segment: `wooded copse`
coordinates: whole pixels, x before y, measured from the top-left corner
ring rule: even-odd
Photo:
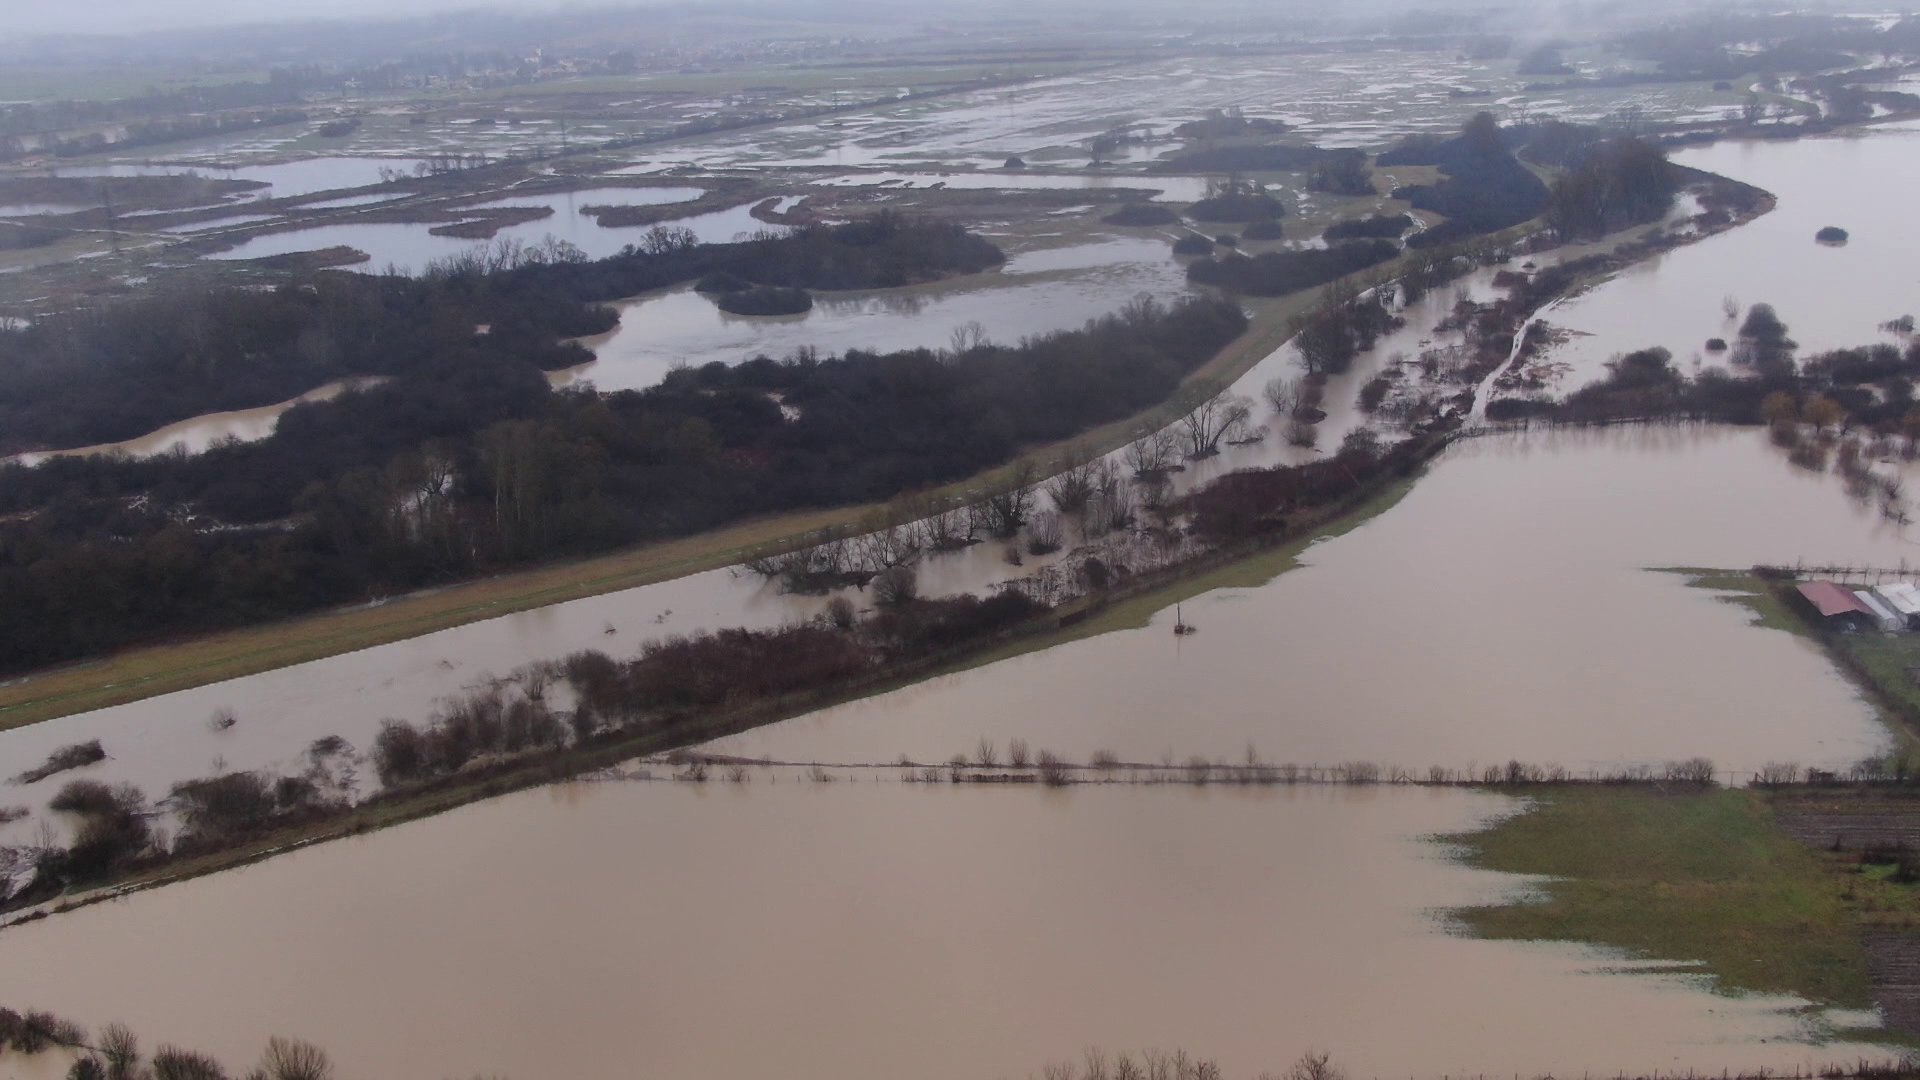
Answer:
[[[656,388],[605,395],[551,390],[534,366],[481,350],[417,376],[286,412],[272,438],[183,458],[66,458],[0,472],[0,606],[16,616],[0,627],[0,671],[19,671],[161,636],[222,628],[456,580],[510,565],[698,532],[749,515],[888,499],[1002,463],[1026,446],[1058,440],[1150,407],[1246,329],[1247,317],[1233,301],[1195,298],[1167,307],[1143,300],[1083,328],[1001,346],[818,358],[809,354],[679,371]],[[789,420],[774,395],[800,414]]]

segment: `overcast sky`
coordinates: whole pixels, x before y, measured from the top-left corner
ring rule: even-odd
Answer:
[[[565,0],[512,0],[506,3],[473,0],[200,0],[0,0],[8,33],[74,32],[118,34],[165,28],[363,16],[402,17],[487,6],[529,10],[561,7]],[[603,3],[589,5],[575,3],[567,6],[607,6]]]

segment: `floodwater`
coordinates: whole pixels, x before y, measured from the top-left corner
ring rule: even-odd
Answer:
[[[1304,567],[1258,587],[1222,589],[1185,603],[1184,616],[1202,632],[1177,640],[1168,610],[1143,629],[1112,633],[943,678],[719,741],[712,750],[784,760],[844,762],[941,761],[987,737],[1003,745],[1015,737],[1081,762],[1105,748],[1130,761],[1242,758],[1250,742],[1266,760],[1329,764],[1363,759],[1421,770],[1518,759],[1587,769],[1706,756],[1726,770],[1751,771],[1772,760],[1842,768],[1883,748],[1888,738],[1869,707],[1814,646],[1784,633],[1750,629],[1745,612],[1650,566],[1744,567],[1765,561],[1894,565],[1915,555],[1910,539],[1849,503],[1835,480],[1792,471],[1757,431],[1664,427],[1476,439],[1455,447],[1395,508],[1351,533],[1308,549]]]
[[[1154,128],[1158,141],[1126,148],[1127,168],[1180,148],[1169,130],[1212,109],[1244,108],[1248,115],[1286,121],[1302,139],[1323,146],[1375,146],[1413,131],[1450,132],[1482,108],[1593,123],[1631,107],[1652,121],[1703,122],[1736,115],[1744,94],[1689,87],[1600,87],[1553,91],[1527,91],[1537,77],[1517,75],[1515,61],[1465,61],[1452,52],[1381,50],[1359,55],[1259,55],[1159,59],[1000,87],[885,105],[774,129],[720,134],[648,151],[644,171],[658,172],[677,167],[862,167],[920,171],[932,166],[998,168],[1008,156],[1021,155],[1031,166],[1086,167],[1085,141],[1122,123]],[[1489,91],[1494,99],[1453,97],[1455,89]],[[1145,182],[1122,168],[1115,169],[1115,184]]]
[[[1017,254],[998,269],[943,284],[906,289],[815,294],[815,309],[799,316],[747,317],[723,313],[713,301],[685,286],[622,303],[620,327],[588,343],[598,359],[558,375],[556,383],[590,381],[603,392],[656,385],[674,365],[745,361],[759,355],[783,357],[802,347],[816,347],[825,355],[860,349],[884,352],[921,347],[947,348],[954,331],[978,321],[992,340],[1010,344],[1025,336],[1072,328],[1115,311],[1143,293],[1166,301],[1187,291],[1184,269],[1173,257],[1168,241],[1134,236]]]
[[[258,181],[271,185],[248,195],[250,199],[285,199],[319,192],[366,187],[384,182],[383,171],[400,173],[410,177],[424,159],[409,157],[328,156],[305,158],[272,164],[227,168],[214,164],[185,160],[143,164],[126,163],[75,167],[57,167],[47,170],[49,175],[83,176],[200,175],[208,178]]]
[[[987,737],[1003,744],[1016,737],[1082,762],[1102,748],[1136,761],[1242,758],[1250,741],[1266,760],[1329,764],[1357,758],[1419,769],[1518,759],[1584,770],[1705,755],[1727,770],[1752,770],[1771,760],[1843,768],[1883,747],[1887,736],[1870,709],[1815,648],[1787,634],[1748,627],[1744,612],[1651,567],[1798,561],[1894,565],[1914,554],[1911,540],[1850,502],[1836,479],[1795,471],[1758,431],[1660,427],[1474,440],[1450,450],[1399,505],[1360,529],[1309,549],[1305,567],[1258,587],[1217,590],[1184,605],[1201,634],[1176,641],[1165,610],[1147,628],[1106,634],[760,729],[714,744],[715,751],[788,760],[843,762],[941,761]],[[435,701],[536,661],[591,647],[626,656],[657,635],[735,626],[767,627],[820,612],[824,598],[784,596],[756,576],[715,571],[440,631],[401,642],[0,733],[0,774],[16,774],[63,745],[99,737],[110,759],[27,787],[0,786],[0,803],[42,807],[68,778],[131,782],[158,796],[175,782],[227,768],[300,772],[308,743],[336,733],[364,751],[385,716],[425,720]],[[924,562],[921,579],[929,596],[981,589],[1036,569],[1007,566],[995,543]],[[0,829],[0,843],[32,834],[38,815]],[[206,721],[218,709],[232,708],[240,723],[217,732]]]
[[[1908,211],[1907,178],[1920,173],[1920,124],[1899,123],[1858,132],[1777,143],[1729,141],[1674,154],[1674,161],[1753,184],[1779,196],[1775,211],[1707,242],[1687,246],[1628,268],[1606,285],[1556,308],[1550,322],[1580,335],[1549,353],[1549,360],[1569,366],[1558,387],[1564,393],[1605,375],[1604,361],[1620,353],[1653,346],[1667,347],[1686,370],[1702,360],[1707,338],[1735,339],[1739,323],[1721,311],[1722,297],[1733,296],[1742,310],[1761,301],[1773,305],[1806,357],[1821,351],[1893,340],[1877,326],[1906,314],[1920,314],[1912,254],[1920,245],[1920,218]],[[1852,236],[1844,247],[1818,244],[1813,235],[1828,224],[1846,228]]]
[[[1422,835],[1473,828],[1521,805],[1504,797],[1456,790],[1107,788],[993,790],[848,779],[822,784],[760,771],[744,786],[588,782],[520,794],[0,932],[0,998],[90,1022],[125,1021],[147,1040],[196,1047],[243,1068],[274,1032],[310,1039],[330,1051],[341,1074],[371,1080],[467,1075],[712,1077],[786,1074],[967,1080],[1028,1075],[1090,1047],[1186,1049],[1218,1059],[1228,1076],[1250,1076],[1320,1047],[1357,1076],[1779,1069],[1873,1052],[1857,1045],[1809,1046],[1810,1026],[1794,999],[1710,996],[1696,977],[1671,972],[1601,977],[1622,962],[1576,946],[1482,942],[1448,935],[1433,909],[1494,901],[1526,881],[1452,864]]]
[[[370,386],[383,381],[380,377],[366,377],[329,383],[292,399],[263,407],[202,415],[164,427],[146,435],[120,442],[53,451],[22,454],[6,460],[34,466],[52,457],[87,456],[114,453],[140,458],[173,452],[197,454],[224,440],[257,441],[271,435],[281,415],[296,404],[329,400],[348,389]]]
[[[433,225],[419,223],[366,222],[332,225],[256,236],[208,258],[227,260],[254,259],[346,245],[366,253],[371,258],[354,269],[379,272],[390,268],[409,275],[421,273],[430,262],[487,247],[507,240],[533,245],[551,238],[573,244],[590,258],[605,258],[643,239],[646,227],[606,228],[581,211],[582,207],[605,205],[658,205],[698,199],[703,193],[698,187],[604,188],[550,195],[509,197],[461,209],[543,206],[553,210],[552,215],[498,230],[492,239],[478,240],[432,235]]]

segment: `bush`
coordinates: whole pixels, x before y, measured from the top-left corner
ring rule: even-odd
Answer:
[[[1823,243],[1836,244],[1842,244],[1847,242],[1850,235],[1847,230],[1833,226],[1827,226],[1819,230],[1816,235],[1816,240]]]
[[[1172,224],[1180,222],[1180,215],[1168,207],[1156,204],[1129,203],[1101,219],[1106,224],[1119,226],[1144,227]]]
[[[1243,239],[1256,241],[1279,240],[1285,237],[1285,229],[1279,221],[1263,221],[1249,224],[1243,229],[1241,235]]]
[[[1215,247],[1213,239],[1198,233],[1184,235],[1173,244],[1173,251],[1176,255],[1199,256],[1211,256]]]
[[[1256,222],[1284,217],[1286,211],[1284,205],[1277,199],[1263,191],[1248,190],[1222,193],[1192,204],[1187,211],[1187,215],[1198,221],[1220,223]]]
[[[703,293],[722,293],[742,291],[753,287],[752,283],[744,278],[730,271],[722,270],[703,276],[694,286],[695,291]]]
[[[1322,235],[1329,243],[1342,240],[1376,238],[1397,239],[1414,225],[1414,220],[1410,215],[1403,213],[1395,215],[1374,215],[1364,218],[1345,219],[1328,226]]]
[[[41,765],[28,769],[14,778],[15,783],[23,785],[35,783],[59,772],[82,767],[104,759],[106,755],[98,739],[83,743],[70,745],[54,750]]]
[[[732,314],[747,316],[774,316],[803,314],[813,309],[812,295],[806,289],[758,286],[752,288],[715,294],[715,303],[722,310]]]

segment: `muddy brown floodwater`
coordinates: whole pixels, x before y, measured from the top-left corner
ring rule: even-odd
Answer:
[[[983,739],[1023,739],[1081,762],[1102,747],[1133,761],[1242,758],[1250,740],[1267,760],[1330,764],[1356,758],[1419,768],[1508,761],[1556,762],[1578,770],[1706,755],[1728,769],[1752,770],[1771,760],[1844,767],[1880,749],[1888,738],[1870,709],[1813,645],[1782,632],[1749,629],[1746,612],[1651,566],[1745,567],[1763,561],[1892,565],[1916,553],[1908,537],[1847,502],[1834,479],[1792,471],[1758,432],[1698,427],[1656,427],[1480,438],[1458,445],[1395,507],[1353,533],[1308,549],[1304,568],[1258,587],[1221,589],[1185,604],[1185,617],[1202,632],[1186,640],[1169,633],[1174,612],[1163,609],[1145,629],[1112,633],[939,679],[725,739],[713,750],[792,761],[942,761]]]
[[[1621,962],[1578,947],[1485,942],[1450,936],[1432,910],[1498,898],[1526,880],[1459,867],[1421,836],[1469,828],[1521,805],[1507,798],[1456,790],[1080,788],[1059,792],[897,784],[888,777],[818,783],[759,771],[748,784],[586,783],[509,796],[428,820],[0,932],[0,1002],[29,1003],[94,1024],[123,1020],[149,1040],[197,1047],[244,1066],[273,1032],[319,1042],[355,1080],[477,1075],[696,1078],[772,1075],[970,1080],[1025,1076],[1091,1046],[1185,1048],[1218,1058],[1229,1076],[1253,1076],[1319,1046],[1360,1076],[1747,1069],[1851,1058],[1863,1047],[1799,1042],[1815,1029],[1793,999],[1714,997],[1691,975],[1599,976]]]

